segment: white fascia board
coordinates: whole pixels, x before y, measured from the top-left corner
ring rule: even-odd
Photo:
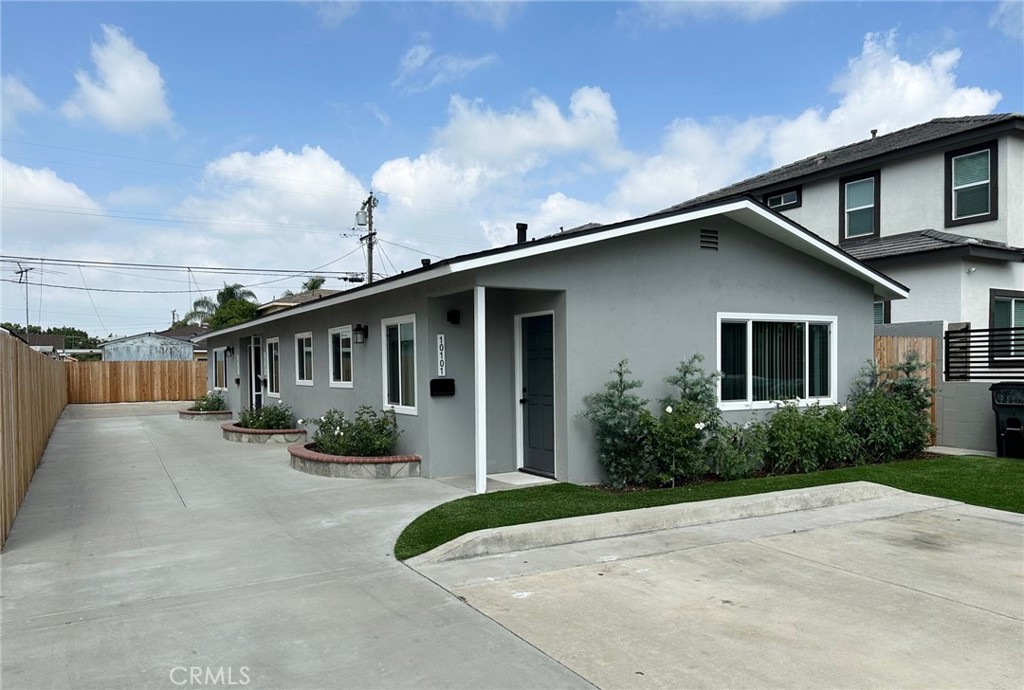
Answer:
[[[431,270],[368,287],[335,295],[310,303],[281,311],[259,318],[216,331],[212,331],[193,338],[193,342],[221,336],[270,323],[327,307],[343,304],[438,278],[452,273],[450,266],[442,265]]]

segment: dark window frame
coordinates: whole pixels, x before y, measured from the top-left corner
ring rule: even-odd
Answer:
[[[802,186],[796,186],[766,193],[762,195],[762,203],[774,211],[782,211],[802,206]],[[769,205],[768,200],[771,197],[784,195],[793,191],[796,195],[796,201],[791,203],[783,204],[773,207]]]
[[[891,324],[891,300],[877,300],[876,303],[880,302],[883,306],[883,319],[881,324],[874,324],[877,325],[882,325]]]
[[[880,237],[880,214],[881,198],[880,169],[858,174],[844,177],[839,180],[839,198],[838,211],[840,244]],[[846,185],[853,182],[861,181],[868,179],[874,180],[873,233],[851,237],[847,237],[846,198]]]
[[[987,142],[945,152],[944,174],[945,214],[945,227],[953,227],[983,222],[990,222],[998,219],[998,194],[999,186],[998,163],[998,140]],[[989,173],[990,213],[957,219],[953,218],[953,159],[962,156],[977,152],[989,150]]]
[[[989,315],[989,329],[995,329],[995,303],[997,299],[1019,299],[1024,300],[1024,291],[990,288]],[[1011,356],[1005,357],[997,357],[994,353],[990,351],[989,364],[994,367],[1015,367],[1024,365],[1024,357],[1015,357]],[[1011,320],[1012,318],[1012,308],[1011,310]]]

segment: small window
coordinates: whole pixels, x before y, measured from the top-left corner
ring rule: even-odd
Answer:
[[[382,320],[383,367],[385,372],[384,381],[384,404],[397,412],[407,414],[416,414],[416,357],[415,334],[415,315],[400,317]]]
[[[996,168],[997,149],[995,141],[985,145],[971,149],[963,149],[947,153],[946,162],[946,226],[952,226],[993,220],[997,219],[997,195]]]
[[[848,240],[879,236],[879,185],[880,177],[877,172],[870,175],[842,179],[840,183],[840,222],[843,238]]]
[[[226,348],[217,348],[213,350],[214,389],[223,390],[227,390]]]
[[[275,397],[280,397],[280,347],[278,338],[267,339],[266,346],[267,377],[268,396]]]
[[[835,403],[834,380],[836,350],[834,333],[835,317],[786,317],[727,314],[720,314],[720,333],[719,368],[723,374],[720,384],[720,397],[723,409],[766,408],[781,400],[797,400],[803,402]]]
[[[330,387],[350,388],[353,386],[352,343],[352,330],[351,326],[333,328],[329,330],[330,354]]]
[[[876,325],[891,323],[891,301],[874,301],[874,312],[873,323]]]
[[[765,195],[764,202],[769,208],[776,210],[783,210],[789,208],[799,207],[801,204],[801,190],[798,188]]]
[[[312,334],[307,332],[299,334],[295,336],[296,370],[296,385],[313,386],[313,353]]]

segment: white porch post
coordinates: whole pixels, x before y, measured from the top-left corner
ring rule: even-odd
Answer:
[[[475,409],[475,491],[479,494],[486,493],[487,477],[487,462],[486,397],[486,300],[485,287],[477,285],[474,289],[474,387]]]

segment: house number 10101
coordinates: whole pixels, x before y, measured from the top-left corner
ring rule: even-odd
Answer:
[[[437,368],[439,377],[444,377],[446,374],[446,357],[445,334],[437,334]]]

